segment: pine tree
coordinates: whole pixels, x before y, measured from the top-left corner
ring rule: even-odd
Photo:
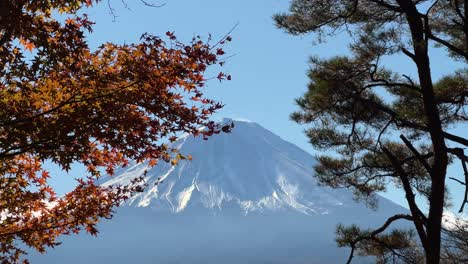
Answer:
[[[465,64],[468,59],[468,46],[467,1],[455,0],[438,1],[412,0],[293,0],[288,13],[275,15],[275,21],[279,27],[294,35],[299,35],[313,32],[322,40],[345,30],[353,36],[350,46],[351,55],[326,59],[312,58],[307,92],[296,101],[301,110],[291,115],[294,121],[310,125],[307,131],[310,142],[316,149],[325,151],[316,167],[316,175],[321,183],[335,188],[347,187],[352,189],[357,199],[361,199],[374,207],[376,193],[384,190],[393,183],[404,191],[410,213],[391,216],[380,228],[373,230],[363,230],[356,226],[348,227],[341,226],[337,229],[339,246],[349,246],[353,249],[347,263],[350,263],[356,249],[359,253],[383,256],[381,252],[387,252],[405,262],[417,261],[417,257],[408,260],[402,250],[410,248],[414,235],[418,237],[426,263],[440,263],[442,219],[444,209],[447,205],[448,193],[446,189],[447,167],[453,162],[461,162],[463,170],[454,178],[464,189],[468,181],[467,156],[462,149],[468,145],[466,133],[458,135],[448,132],[449,128],[455,127],[467,122],[466,101],[468,93],[468,71],[464,66],[451,74],[435,80],[431,71],[431,48],[447,50],[447,59]],[[411,77],[409,73],[393,71],[384,65],[385,57],[403,55],[417,67],[417,77]],[[389,232],[389,228],[397,220],[412,221],[416,233],[400,230]],[[429,206],[428,212],[424,212],[416,201],[416,194],[426,198]],[[460,206],[460,213],[467,203],[467,190]]]

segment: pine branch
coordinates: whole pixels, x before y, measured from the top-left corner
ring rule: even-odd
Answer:
[[[465,181],[464,183],[461,181],[454,178],[449,178],[456,181],[460,183],[465,186],[464,198],[463,199],[461,206],[458,213],[462,213],[466,204],[468,203],[468,168],[466,164],[468,162],[468,158],[464,154],[464,150],[461,148],[453,148],[455,149],[450,149],[450,151],[449,152],[455,155],[460,159],[464,174]]]
[[[464,145],[468,147],[468,139],[451,134],[447,132],[445,132],[443,133],[445,138],[457,143]]]
[[[426,232],[424,226],[425,219],[421,217],[421,212],[418,207],[415,200],[415,195],[412,190],[408,177],[408,176],[402,167],[398,160],[386,147],[382,146],[382,150],[388,157],[393,166],[397,172],[403,184],[403,188],[405,192],[407,201],[411,212],[414,218],[413,221],[421,241],[424,249],[427,250],[428,248],[428,241]]]
[[[432,176],[432,169],[429,164],[428,164],[426,159],[424,159],[418,151],[404,135],[400,135],[400,137],[405,144],[413,153],[422,164],[430,175]]]
[[[369,235],[365,236],[361,236],[350,242],[351,250],[348,259],[346,263],[350,264],[354,256],[354,253],[356,249],[356,245],[360,242],[367,240],[375,239],[377,241],[376,236],[385,231],[393,222],[401,219],[405,219],[410,221],[414,221],[414,219],[411,215],[403,214],[397,214],[387,219],[385,223],[380,227],[371,232]]]

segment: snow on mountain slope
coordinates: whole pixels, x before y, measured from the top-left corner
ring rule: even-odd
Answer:
[[[203,208],[221,210],[226,206],[236,207],[244,214],[255,212],[291,210],[305,214],[322,215],[347,207],[357,207],[349,190],[343,189],[335,190],[317,185],[313,176],[314,157],[255,123],[228,119],[223,119],[222,123],[235,123],[231,133],[215,135],[206,141],[199,137],[183,136],[173,144],[184,154],[192,154],[193,161],[184,161],[176,166],[164,163],[150,169],[145,179],[150,187],[144,192],[138,194],[129,201],[130,205],[180,213],[189,208]],[[148,168],[146,163],[132,164],[128,167],[117,172],[115,176],[105,181],[103,185],[126,183],[136,175],[140,175]],[[156,186],[159,177],[164,182]]]
[[[335,190],[318,186],[313,176],[314,158],[296,146],[287,142],[255,123],[224,119],[224,123],[234,122],[235,126],[231,133],[216,135],[205,141],[200,138],[185,136],[175,143],[182,153],[193,155],[193,161],[183,161],[176,167],[163,163],[148,170],[146,177],[149,187],[128,201],[128,205],[118,208],[115,218],[103,221],[99,227],[100,233],[98,237],[91,237],[85,234],[63,238],[63,244],[44,255],[31,254],[32,264],[51,264],[112,263],[117,264],[140,263],[144,264],[161,263],[201,264],[222,263],[230,264],[247,263],[257,264],[264,263],[318,263],[344,263],[349,253],[349,249],[336,247],[335,228],[338,223],[357,224],[364,228],[381,226],[390,215],[405,212],[405,209],[385,199],[380,199],[379,211],[373,211],[353,201],[351,192],[345,188]],[[116,176],[102,179],[104,184],[126,184],[134,177],[142,174],[148,168],[146,163],[130,165],[117,172]],[[355,263],[375,263],[374,259],[356,257]],[[159,186],[153,186],[159,177],[165,179]]]

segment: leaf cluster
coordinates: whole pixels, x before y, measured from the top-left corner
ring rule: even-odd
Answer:
[[[223,44],[231,39],[229,35],[214,45],[197,37],[187,44],[181,43],[171,31],[163,38],[144,33],[138,43],[119,44],[105,43],[93,51],[88,45],[86,36],[92,32],[93,22],[82,12],[100,1],[83,0],[31,1],[6,1],[0,3],[0,219],[0,262],[15,263],[25,251],[18,246],[18,241],[41,252],[58,244],[57,239],[61,234],[78,233],[81,229],[95,235],[98,219],[112,217],[112,209],[134,193],[142,190],[144,182],[137,178],[128,186],[99,186],[96,181],[102,173],[112,175],[117,167],[126,166],[129,160],[146,161],[153,167],[159,159],[176,165],[179,160],[190,159],[161,141],[175,141],[182,132],[206,137],[230,129],[218,126],[208,118],[223,105],[205,96],[203,89],[210,76],[206,77],[206,71],[214,66],[223,64]],[[42,165],[47,161],[57,164],[65,173],[76,162],[86,166],[88,175],[80,175],[75,189],[61,198],[57,196],[49,184],[50,174]],[[218,79],[230,79],[229,75],[220,72]]]

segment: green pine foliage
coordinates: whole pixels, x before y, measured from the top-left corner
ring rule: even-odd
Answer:
[[[422,0],[292,0],[289,12],[274,17],[278,27],[293,35],[315,33],[319,41],[325,41],[344,30],[351,34],[353,41],[350,45],[351,55],[325,59],[311,58],[308,76],[310,80],[307,92],[296,100],[300,110],[292,114],[292,120],[307,125],[306,133],[312,145],[322,152],[315,168],[317,177],[322,184],[335,188],[347,187],[353,190],[356,199],[365,201],[370,207],[377,207],[376,194],[393,184],[404,191],[411,214],[390,216],[380,229],[364,230],[356,226],[339,226],[337,230],[338,246],[351,246],[350,263],[355,253],[376,256],[379,263],[442,263],[447,255],[441,234],[443,230],[442,221],[443,211],[449,204],[447,167],[454,162],[461,162],[463,170],[453,179],[459,182],[461,188],[467,188],[468,174],[467,168],[468,157],[463,150],[468,144],[467,133],[453,134],[448,129],[467,123],[468,70],[465,66],[438,80],[434,79],[431,64],[431,46],[447,50],[447,59],[467,64],[468,56],[468,42],[467,1],[455,0],[436,1]],[[384,65],[385,57],[401,55],[414,63],[417,69],[417,77],[410,77],[409,73],[392,70]],[[398,230],[389,231],[396,220],[411,221],[414,225],[414,231]],[[414,199],[417,195],[427,199],[429,210],[425,213]],[[466,196],[463,201],[454,201],[463,211],[467,202]]]

